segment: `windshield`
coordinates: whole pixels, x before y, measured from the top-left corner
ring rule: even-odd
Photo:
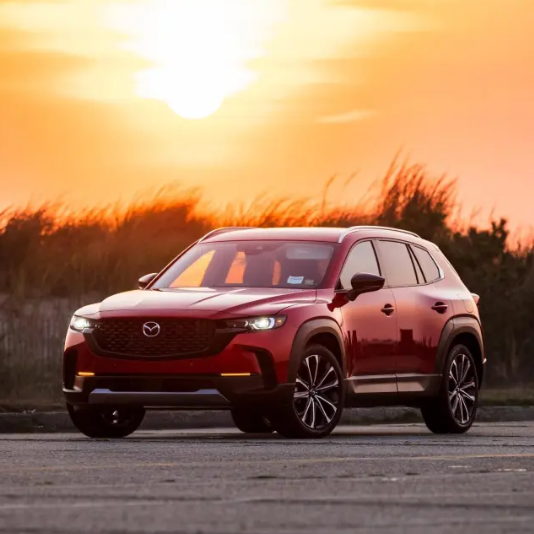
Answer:
[[[178,259],[153,286],[155,289],[168,288],[209,287],[293,288],[315,288],[321,283],[328,267],[334,250],[333,245],[320,243],[269,241],[225,242],[202,243],[195,246]]]

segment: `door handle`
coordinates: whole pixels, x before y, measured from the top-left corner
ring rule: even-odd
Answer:
[[[447,311],[448,307],[448,305],[442,302],[438,302],[431,308],[435,311],[441,314],[445,313]]]
[[[381,312],[388,316],[390,316],[394,311],[394,307],[390,304],[386,304],[381,310]]]

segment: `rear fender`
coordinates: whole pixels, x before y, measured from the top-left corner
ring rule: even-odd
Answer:
[[[485,365],[485,358],[483,337],[480,323],[474,316],[457,316],[450,319],[446,324],[442,332],[438,346],[435,369],[437,374],[443,375],[447,357],[456,337],[461,334],[466,333],[473,335],[476,339],[480,348],[482,356],[482,365]],[[482,376],[479,378],[482,380]]]

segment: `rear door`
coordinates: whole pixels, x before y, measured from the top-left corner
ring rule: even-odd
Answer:
[[[444,283],[441,271],[429,252],[422,246],[397,241],[381,240],[378,246],[386,274],[386,279],[393,292],[398,314],[399,341],[397,349],[395,368],[399,393],[422,391],[430,385],[435,368],[437,349],[441,333],[446,323],[452,317],[452,312],[448,289]]]

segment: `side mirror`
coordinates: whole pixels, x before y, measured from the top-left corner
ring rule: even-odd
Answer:
[[[152,273],[146,275],[142,277],[138,280],[138,285],[139,289],[145,289],[154,279],[157,275],[159,273]]]
[[[383,288],[386,279],[381,276],[369,273],[356,273],[351,279],[352,290],[347,291],[347,298],[352,301],[355,300],[358,295],[365,293],[377,291]]]

